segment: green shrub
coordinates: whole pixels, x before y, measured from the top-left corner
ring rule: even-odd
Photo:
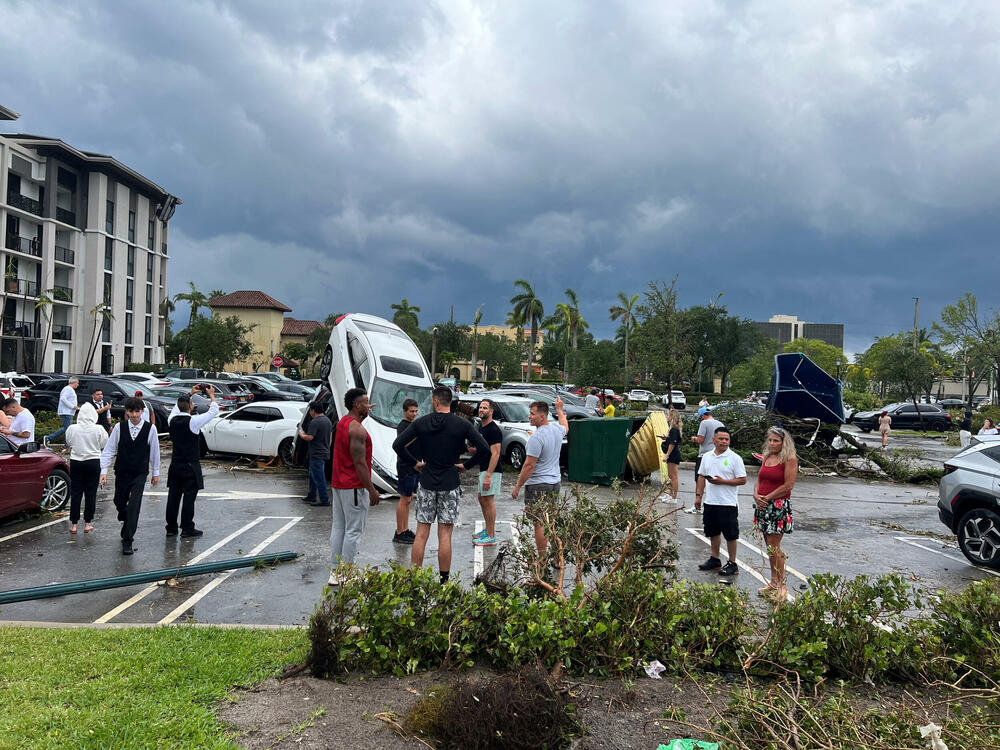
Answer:
[[[989,405],[991,406],[986,406],[979,410],[974,412],[972,418],[972,433],[975,435],[983,426],[985,418],[989,417],[993,421],[994,425],[1000,424],[1000,406]],[[962,417],[958,415],[959,421]]]
[[[61,428],[62,424],[60,418],[56,413],[47,411],[32,412],[35,419],[35,435],[36,441],[41,442],[42,437],[55,431]]]
[[[933,671],[946,670],[946,677],[965,672],[965,667],[971,667],[975,672],[970,677],[972,682],[981,684],[986,680],[1000,681],[1000,581],[994,578],[973,582],[959,592],[937,592],[938,600],[934,605],[934,632],[943,647],[942,654],[955,662],[937,666]]]
[[[858,411],[869,411],[884,406],[885,401],[876,394],[868,391],[859,391],[848,388],[843,389],[843,399],[844,403],[855,408]]]

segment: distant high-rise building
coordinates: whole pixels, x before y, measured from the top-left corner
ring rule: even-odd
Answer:
[[[843,350],[844,334],[844,325],[829,323],[812,323],[798,320],[797,316],[781,315],[774,315],[766,322],[755,321],[754,324],[765,337],[777,340],[781,345],[799,338],[817,339]]]
[[[0,222],[4,237],[0,255],[4,278],[0,303],[0,371],[117,372],[132,362],[163,363],[166,319],[159,306],[167,297],[168,225],[179,199],[112,157],[75,148],[58,139],[25,134],[0,134]],[[17,114],[0,107],[0,119],[16,119]],[[94,311],[106,304],[109,315]]]

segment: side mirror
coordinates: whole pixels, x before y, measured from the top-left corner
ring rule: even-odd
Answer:
[[[39,445],[36,441],[32,441],[21,444],[17,447],[16,454],[21,455],[36,452],[39,450]]]

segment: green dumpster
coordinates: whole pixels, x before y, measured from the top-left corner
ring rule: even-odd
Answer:
[[[593,418],[573,420],[569,422],[568,448],[568,477],[570,482],[577,482],[610,485],[614,479],[622,477],[624,472],[629,443],[632,432],[632,418]]]

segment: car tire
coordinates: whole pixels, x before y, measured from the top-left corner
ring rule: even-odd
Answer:
[[[61,510],[68,504],[70,495],[70,477],[63,469],[57,468],[52,471],[45,480],[40,505],[40,509],[53,512]]]
[[[291,437],[287,437],[279,443],[278,450],[278,456],[284,465],[291,467],[296,466],[295,457],[295,440]]]
[[[962,516],[957,527],[958,543],[964,555],[974,565],[1000,570],[1000,515],[986,508],[974,508]]]
[[[526,456],[525,447],[515,442],[508,450],[507,459],[510,464],[514,469],[519,471],[523,466]]]
[[[325,350],[321,361],[320,374],[321,378],[325,381],[327,381],[332,369],[333,351],[332,347],[328,344]]]

